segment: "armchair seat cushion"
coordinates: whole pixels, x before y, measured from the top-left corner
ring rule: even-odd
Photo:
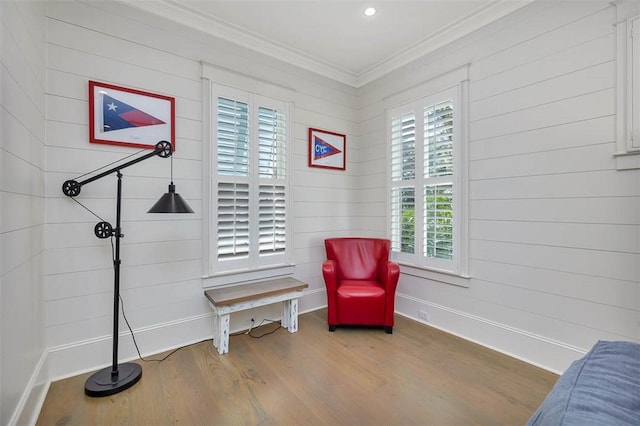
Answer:
[[[385,293],[385,289],[376,282],[375,281],[361,280],[342,280],[337,290],[338,299],[357,298],[380,298],[384,299]]]

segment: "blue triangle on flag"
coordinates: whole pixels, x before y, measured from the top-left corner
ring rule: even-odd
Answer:
[[[313,157],[315,160],[338,154],[340,154],[342,151],[325,141],[319,137],[314,135],[313,152],[314,152]]]

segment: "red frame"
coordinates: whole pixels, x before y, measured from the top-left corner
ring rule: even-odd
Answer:
[[[309,128],[308,133],[308,141],[309,145],[308,150],[308,166],[311,167],[323,168],[341,170],[346,170],[346,135],[330,131],[314,128]],[[319,133],[329,135],[329,137],[338,137],[342,139],[343,146],[342,147],[342,159],[343,157],[342,165],[337,166],[324,164],[314,164],[313,159],[313,142],[312,137],[314,133]]]
[[[95,132],[96,128],[95,123],[95,97],[94,95],[96,88],[102,88],[115,90],[143,97],[150,98],[145,102],[168,102],[170,107],[170,119],[169,126],[170,142],[174,152],[176,148],[175,139],[175,98],[158,94],[111,84],[92,81],[88,81],[88,88],[89,114],[89,135],[90,143],[94,143],[125,146],[140,148],[155,149],[156,143],[163,139],[149,141],[148,143],[141,143],[130,140],[115,140],[101,139],[96,137]]]

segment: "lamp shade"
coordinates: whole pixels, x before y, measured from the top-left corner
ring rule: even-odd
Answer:
[[[186,202],[179,194],[175,192],[175,186],[172,181],[168,188],[168,192],[161,196],[161,197],[151,208],[147,213],[195,213]]]

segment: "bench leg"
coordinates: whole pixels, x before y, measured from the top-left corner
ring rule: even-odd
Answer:
[[[291,299],[293,300],[283,301],[282,327],[287,328],[290,333],[294,333],[297,332],[298,326],[298,299]]]
[[[230,317],[229,313],[224,315],[214,315],[214,337],[213,339],[214,345],[217,349],[219,354],[224,354],[228,352],[229,348],[229,335]]]
[[[213,337],[212,342],[213,340],[213,346],[218,349],[218,337],[219,331],[218,333],[219,327],[219,318],[218,314],[217,314],[214,309],[213,324]]]

